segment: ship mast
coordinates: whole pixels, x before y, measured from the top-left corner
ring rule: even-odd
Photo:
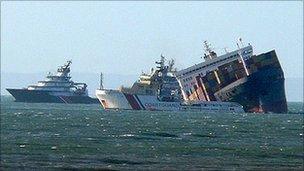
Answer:
[[[155,63],[160,65],[156,67],[160,70],[163,70],[164,68],[165,62],[165,58],[161,53],[161,57],[160,61],[156,61]]]
[[[172,59],[168,61],[168,70],[169,72],[173,72],[174,68],[173,67],[175,63],[174,59]]]
[[[205,40],[203,43],[204,48],[205,52],[204,57],[205,61],[208,61],[217,57],[216,53],[211,49],[211,45]]]
[[[67,60],[67,65],[66,63],[65,68],[68,68],[72,62],[70,59],[68,62]]]
[[[68,74],[70,71],[70,66],[72,62],[71,60],[68,60],[67,63],[62,66],[59,66],[58,70],[57,68],[57,75],[61,75],[59,76],[63,75],[68,76]]]
[[[100,88],[98,89],[102,90],[104,88],[103,85],[103,73],[101,71],[100,76]]]
[[[67,70],[70,66],[72,62],[70,59],[68,62],[67,60],[67,63],[63,66],[61,67],[62,71],[63,72]]]
[[[211,47],[211,46],[206,40],[202,43],[204,43],[205,52],[208,54],[210,54],[212,52]]]

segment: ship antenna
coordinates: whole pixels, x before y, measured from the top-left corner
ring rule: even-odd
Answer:
[[[202,43],[204,43],[205,52],[209,54],[212,52],[210,45],[211,46],[206,40]]]
[[[160,66],[158,66],[156,67],[160,70],[163,70],[164,68],[165,63],[164,65],[165,61],[165,58],[161,53],[161,57],[160,61],[158,61],[154,62]]]
[[[73,61],[69,60],[67,62],[66,68],[69,67],[72,62]]]
[[[173,71],[173,67],[175,63],[175,61],[176,60],[172,59],[168,61],[169,68],[167,69],[172,72]]]
[[[69,65],[73,62],[70,60],[69,61],[68,59],[67,64],[65,64],[62,68],[65,70],[71,66]]]
[[[239,40],[243,49],[244,46],[242,40],[242,38],[239,38]]]
[[[240,49],[240,47],[238,43],[237,44],[238,49]]]
[[[104,88],[103,85],[103,73],[101,71],[100,76],[100,90]]]
[[[160,62],[162,62],[160,64],[162,69],[164,66],[165,58],[161,53],[161,58]]]

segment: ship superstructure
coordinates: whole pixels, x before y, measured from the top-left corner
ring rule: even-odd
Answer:
[[[180,101],[180,88],[178,83],[174,75],[175,71],[177,70],[173,67],[174,65],[174,60],[172,59],[168,61],[168,65],[165,65],[165,57],[161,55],[161,59],[160,60],[155,62],[157,64],[156,68],[151,68],[151,72],[149,74],[143,73],[140,75],[139,80],[135,82],[132,86],[133,87],[128,88],[121,86],[119,90],[124,93],[131,94],[144,95],[148,95],[157,96],[158,99],[162,101]]]
[[[88,96],[87,84],[83,83],[78,83],[71,81],[70,70],[71,61],[67,61],[67,63],[62,66],[58,67],[56,74],[48,73],[45,80],[41,81],[34,85],[30,85],[26,88],[20,89],[6,89],[15,97],[15,101],[22,102],[44,102],[67,103],[98,103],[97,99]]]
[[[253,55],[253,49],[250,44],[240,47],[239,44],[237,50],[219,56],[211,49],[209,44],[205,40],[204,44],[205,50],[204,58],[205,62],[200,63],[179,71],[175,74],[181,87],[182,94],[185,101],[226,101],[237,102],[244,106],[245,111],[250,112],[264,112],[287,113],[287,107],[284,84],[284,75],[276,54],[274,50],[258,55]]]

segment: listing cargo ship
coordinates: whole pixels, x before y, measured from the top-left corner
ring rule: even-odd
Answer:
[[[229,102],[210,102],[206,101],[194,102],[184,102],[181,95],[180,88],[179,84],[175,76],[176,70],[173,66],[174,66],[174,60],[169,60],[168,65],[165,65],[165,60],[164,56],[161,56],[161,60],[156,62],[157,66],[156,69],[152,68],[150,74],[141,73],[139,80],[134,83],[131,88],[121,86],[118,90],[104,89],[102,83],[102,77],[101,82],[100,89],[96,90],[96,95],[102,105],[104,109],[116,109],[139,110],[149,110],[172,111],[196,111],[212,113],[213,112],[223,112],[240,113],[244,112],[243,107],[237,103]]]
[[[253,54],[253,49],[251,45],[244,46],[240,38],[237,50],[218,56],[211,48],[209,43],[205,40],[204,44],[205,52],[204,57],[205,61],[174,73],[181,87],[182,94],[185,101],[223,101],[236,102],[242,105],[246,112],[281,113],[287,113],[287,104],[285,95],[284,78],[284,74],[280,64],[275,50],[268,51],[268,52],[256,55]]]
[[[97,98],[93,98],[88,95],[87,84],[83,83],[78,83],[71,81],[70,70],[71,61],[67,61],[67,63],[57,69],[57,73],[53,74],[49,73],[44,81],[40,81],[35,85],[31,85],[26,88],[18,89],[7,88],[7,91],[14,97],[16,102],[42,103],[80,103],[84,104],[99,103]]]

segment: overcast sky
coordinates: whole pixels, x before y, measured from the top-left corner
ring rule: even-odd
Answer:
[[[200,57],[203,53],[202,42],[207,39],[218,54],[224,53],[223,47],[228,47],[228,51],[236,49],[236,41],[240,36],[246,44],[252,43],[255,53],[262,53],[274,49],[277,53],[286,77],[303,77],[303,2],[194,2],[119,2],[73,2],[69,1],[63,2],[11,2],[3,1],[1,5],[1,72],[26,73],[31,73],[51,71],[69,59],[73,61],[72,72],[85,73],[98,73],[102,71],[106,73],[123,74],[139,74],[143,71],[149,71],[161,54],[167,57],[176,59],[177,67],[181,69],[203,61]]]

